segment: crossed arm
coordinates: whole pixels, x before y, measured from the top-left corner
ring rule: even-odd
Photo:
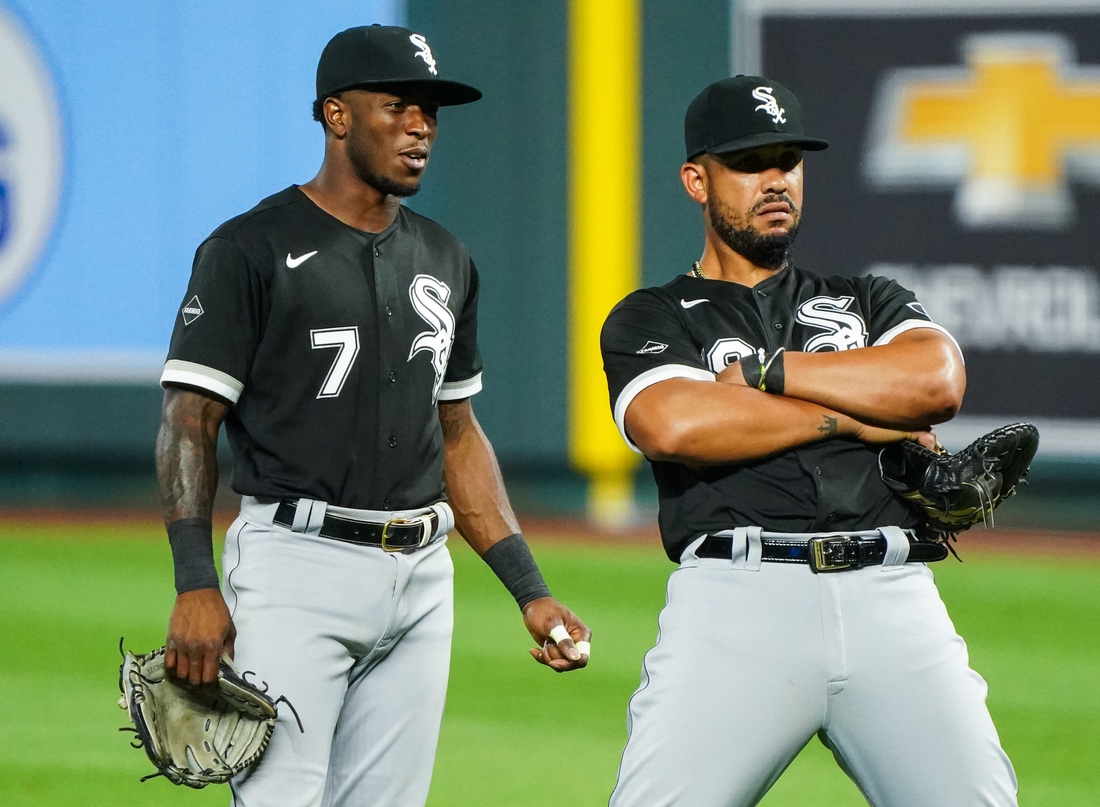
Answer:
[[[688,464],[723,464],[753,460],[808,443],[844,435],[870,443],[887,443],[912,438],[930,446],[935,441],[930,431],[932,425],[952,418],[959,408],[966,385],[962,359],[953,341],[938,331],[924,327],[902,333],[887,345],[832,353],[785,353],[785,395],[772,395],[746,386],[739,364],[734,363],[717,376],[717,383],[679,378],[663,381],[639,392],[626,411],[625,427],[632,440],[650,459],[678,461]]]

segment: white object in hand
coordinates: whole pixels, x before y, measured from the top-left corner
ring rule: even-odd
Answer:
[[[551,629],[549,636],[555,643],[559,643],[565,640],[570,640],[571,638],[566,628],[562,625],[557,625]]]

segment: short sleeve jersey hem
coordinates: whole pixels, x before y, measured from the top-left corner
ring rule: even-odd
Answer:
[[[231,376],[213,368],[197,363],[180,360],[167,360],[160,378],[160,385],[164,387],[180,385],[202,389],[218,396],[235,405],[244,389],[244,384]]]
[[[627,384],[613,404],[613,415],[617,428],[629,447],[636,453],[642,453],[629,436],[626,429],[625,420],[627,410],[636,396],[649,387],[662,381],[679,378],[703,381],[715,381],[715,375],[707,370],[680,364],[666,364],[644,371]]]

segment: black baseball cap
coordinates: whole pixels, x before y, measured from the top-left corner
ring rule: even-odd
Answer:
[[[806,150],[824,150],[829,144],[824,140],[805,137],[801,106],[792,90],[773,80],[758,76],[739,75],[714,82],[701,92],[689,105],[685,118],[686,159],[690,161],[704,153],[720,154],[734,152],[772,144],[795,144]]]
[[[392,26],[371,25],[350,28],[335,35],[324,48],[318,64],[316,81],[317,99],[321,101],[334,94],[352,88],[410,88],[427,92],[443,106],[466,104],[479,100],[483,94],[472,86],[440,78],[436,59],[424,36],[407,28]]]

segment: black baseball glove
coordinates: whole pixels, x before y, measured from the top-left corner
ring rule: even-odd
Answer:
[[[141,780],[162,775],[174,783],[200,789],[209,784],[223,783],[259,760],[266,749],[277,718],[277,704],[286,698],[273,699],[245,679],[226,655],[221,658],[216,683],[210,686],[193,686],[166,674],[163,647],[146,654],[125,653],[120,670],[120,707],[126,710],[135,728],[119,729],[135,732],[139,747],[144,747],[157,772]]]
[[[957,454],[932,451],[912,441],[903,441],[884,448],[879,455],[880,472],[883,480],[889,488],[904,498],[924,516],[926,537],[943,539],[967,529],[980,521],[988,526],[993,525],[993,511],[1002,501],[1015,493],[1019,483],[1024,480],[1039,443],[1038,430],[1030,423],[1016,423],[995,430],[979,438]]]

